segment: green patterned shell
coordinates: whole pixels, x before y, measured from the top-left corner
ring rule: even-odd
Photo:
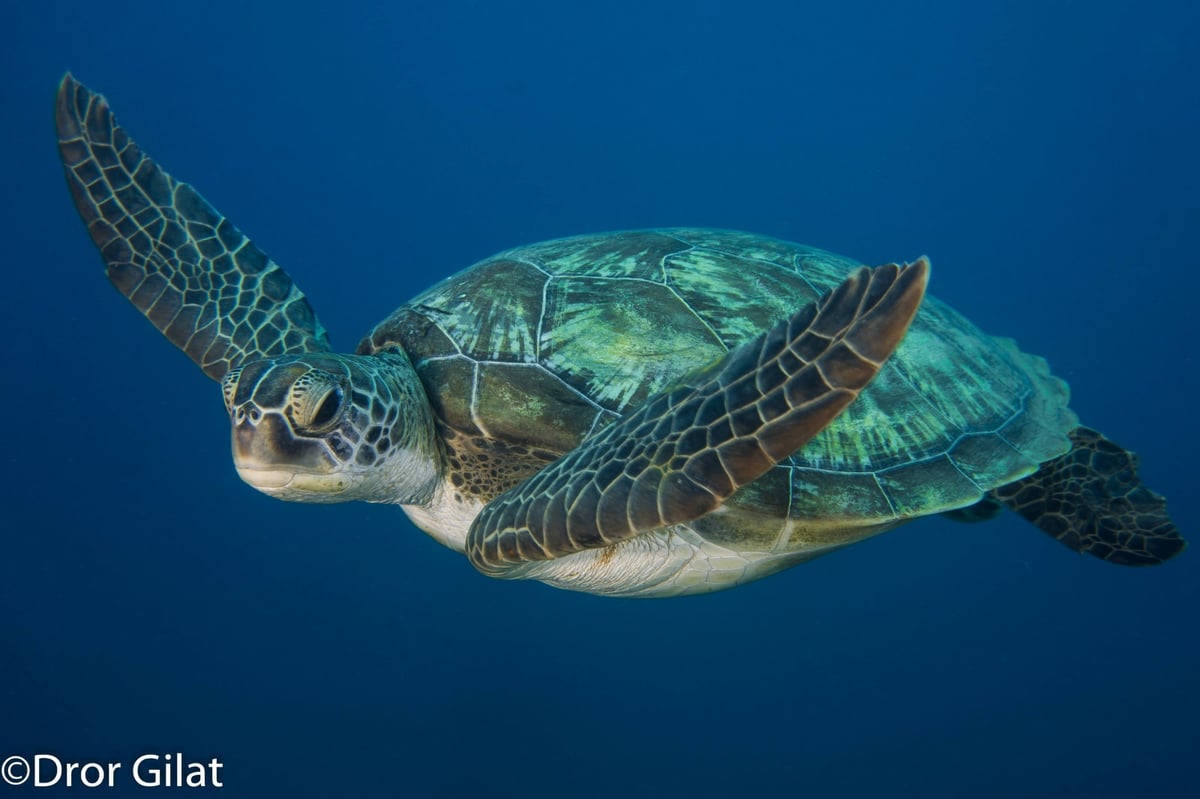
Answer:
[[[441,424],[456,485],[484,501],[658,392],[830,290],[860,263],[820,250],[751,234],[697,229],[672,229],[583,236],[521,247],[496,255],[434,286],[380,324],[358,347],[361,354],[399,345],[410,354]],[[1069,447],[1066,433],[1076,425],[1063,382],[1051,376],[1043,360],[1019,352],[1010,341],[989,337],[943,303],[929,297],[897,352],[848,410],[791,459],[736,494],[730,513],[712,515],[693,525],[712,541],[777,550],[791,542],[807,549],[844,542],[846,530],[885,529],[901,519],[972,505],[988,490],[1028,474]]]

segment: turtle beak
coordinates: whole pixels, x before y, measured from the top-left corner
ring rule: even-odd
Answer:
[[[264,411],[252,402],[246,402],[236,408],[233,414],[232,447],[234,463],[239,475],[245,482],[264,493],[283,499],[320,501],[320,495],[327,495],[330,501],[336,501],[336,496],[348,488],[348,480],[336,472],[337,464],[322,440],[297,436],[286,418],[277,411]]]

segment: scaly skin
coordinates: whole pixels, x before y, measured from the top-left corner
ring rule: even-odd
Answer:
[[[287,356],[251,362],[228,372],[221,385],[232,424],[232,451],[238,473],[249,485],[280,499],[314,502],[358,500],[419,505],[430,502],[441,467],[434,427],[427,400],[406,355],[398,351],[369,356],[342,355],[329,353]]]
[[[169,340],[185,352],[211,379],[220,380],[229,369],[252,358],[330,350],[329,342],[308,301],[288,275],[191,187],[174,179],[148,158],[118,125],[105,99],[84,87],[68,74],[62,79],[57,96],[56,119],[60,152],[74,202],[105,262],[109,279]]]

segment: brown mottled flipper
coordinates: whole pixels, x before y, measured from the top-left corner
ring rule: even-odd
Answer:
[[[1186,544],[1167,513],[1165,500],[1144,486],[1137,475],[1137,457],[1088,427],[1077,427],[1070,435],[1074,447],[1067,454],[1047,463],[1031,476],[994,490],[992,494],[1010,508],[1068,547],[1123,565],[1154,565],[1170,559],[1183,550]]]
[[[106,100],[66,74],[57,94],[56,117],[60,153],[74,202],[105,262],[110,280],[161,332],[215,380],[246,360],[287,354],[330,350],[327,338],[310,305],[288,275],[187,184],[176,181],[147,157],[117,124]]]
[[[718,363],[685,379],[682,385],[652,397],[636,410],[516,487],[492,500],[475,519],[467,539],[467,554],[477,569],[497,577],[520,563],[555,558],[624,541],[645,532],[696,519],[712,511],[737,490],[795,452],[835,418],[871,380],[902,339],[921,302],[927,280],[928,262],[923,258],[910,265],[859,269],[826,297],[726,355]]]

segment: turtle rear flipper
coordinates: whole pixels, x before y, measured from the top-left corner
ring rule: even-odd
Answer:
[[[1071,432],[1072,450],[1045,464],[1033,475],[993,490],[994,497],[1050,535],[1071,548],[1123,565],[1154,565],[1168,560],[1181,552],[1187,545],[1167,513],[1165,500],[1142,484],[1137,474],[1138,458],[1096,431],[1081,426]]]
[[[650,531],[694,520],[715,510],[741,486],[753,481],[808,442],[859,395],[902,339],[923,298],[929,263],[922,258],[912,265],[859,269],[821,301],[808,306],[755,339],[731,351],[712,366],[687,376],[680,386],[661,393],[520,484],[491,501],[474,520],[467,537],[467,553],[474,566],[492,576],[512,576],[513,567],[619,543]]]
[[[117,123],[106,100],[66,74],[58,88],[56,118],[60,153],[74,202],[106,264],[110,281],[170,340],[216,381],[244,361],[287,354],[330,350],[328,340],[309,303],[288,275],[191,187],[175,180],[144,154]]]

